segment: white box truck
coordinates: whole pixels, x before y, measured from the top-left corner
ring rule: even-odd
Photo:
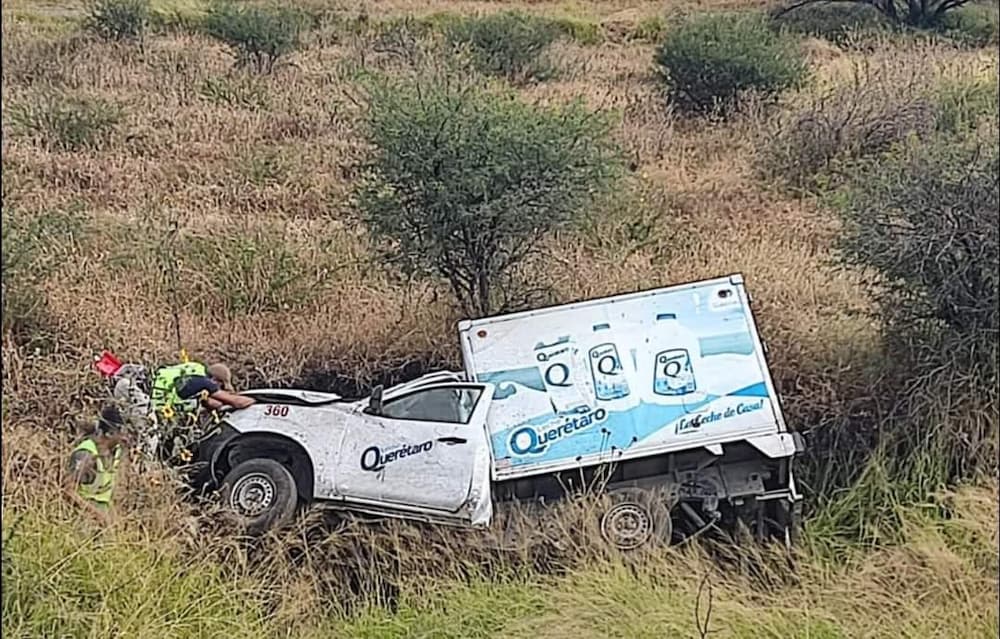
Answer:
[[[195,446],[210,484],[221,488],[223,501],[259,531],[288,521],[298,503],[322,502],[336,510],[468,526],[486,526],[503,502],[552,502],[572,491],[599,488],[611,497],[600,514],[601,533],[622,549],[710,527],[723,519],[741,519],[762,535],[791,536],[800,500],[793,474],[793,458],[803,450],[801,437],[786,427],[741,275],[726,277],[459,323],[464,371],[434,373],[388,389],[377,387],[369,398],[348,401],[333,393],[280,389],[248,390],[259,402],[248,409],[228,413]]]

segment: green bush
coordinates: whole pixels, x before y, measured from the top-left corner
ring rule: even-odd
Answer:
[[[21,135],[34,138],[45,147],[54,150],[74,151],[86,148],[97,148],[104,144],[121,120],[122,112],[118,107],[103,100],[50,91],[44,91],[24,101],[12,104],[8,109],[6,115],[13,129]]]
[[[309,23],[309,17],[297,9],[236,5],[228,3],[211,7],[203,21],[203,29],[210,35],[227,44],[235,56],[237,66],[249,66],[258,72],[271,73],[280,58],[300,48],[300,36]]]
[[[824,2],[805,5],[787,12],[776,14],[772,19],[772,23],[776,28],[823,39],[839,44],[844,44],[859,34],[877,32],[887,29],[891,24],[887,18],[871,5],[865,4],[834,2]]]
[[[474,65],[481,73],[504,77],[516,82],[549,77],[553,71],[552,65],[544,58],[545,51],[562,35],[559,27],[549,20],[515,12],[504,12],[489,15],[465,18],[449,24],[445,28],[446,42],[457,47],[467,47]]]
[[[406,80],[373,79],[368,81],[369,105],[366,134],[374,150],[356,194],[361,216],[375,238],[382,241],[386,256],[406,274],[439,277],[448,283],[467,314],[483,315],[524,304],[536,290],[524,278],[524,266],[550,231],[573,222],[596,199],[614,185],[621,170],[620,154],[609,138],[610,122],[602,115],[589,112],[579,104],[541,109],[520,102],[512,92],[496,92],[441,76],[422,75]]]
[[[760,95],[772,96],[784,90],[801,85],[806,78],[808,69],[797,39],[790,35],[774,32],[762,16],[724,14],[695,17],[670,30],[654,56],[667,86],[670,99],[682,109],[696,113],[706,113],[718,110],[724,111],[737,104],[744,92],[753,91]]]
[[[840,262],[878,276],[874,287],[880,315],[896,356],[908,355],[915,346],[948,344],[946,352],[921,352],[918,358],[932,370],[943,362],[967,372],[974,372],[987,387],[996,383],[1000,313],[998,292],[1000,252],[1000,156],[995,132],[981,139],[965,140],[951,136],[938,136],[856,164],[847,185],[834,202],[844,221],[844,234],[837,248]]]
[[[150,17],[150,7],[149,0],[91,0],[86,6],[85,28],[106,40],[119,41],[135,40],[142,41],[148,28]]]
[[[1000,9],[996,3],[976,3],[963,6],[942,16],[938,28],[942,33],[954,40],[968,46],[977,47],[996,46],[1000,41]]]

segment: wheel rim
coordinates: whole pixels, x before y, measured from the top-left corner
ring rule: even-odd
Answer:
[[[269,477],[261,473],[252,473],[238,479],[233,486],[230,495],[229,504],[232,509],[241,515],[248,517],[256,517],[268,509],[274,501],[275,495],[275,486]]]
[[[614,506],[605,513],[601,521],[601,531],[606,539],[622,550],[629,550],[634,549],[649,541],[653,533],[653,522],[650,513],[640,505],[633,503],[622,503]]]

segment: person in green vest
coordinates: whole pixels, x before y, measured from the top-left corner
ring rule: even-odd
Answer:
[[[78,444],[70,455],[68,485],[71,494],[77,501],[97,514],[100,519],[107,521],[112,511],[112,500],[122,460],[125,455],[124,421],[118,408],[112,404],[103,408],[98,419],[91,432]]]
[[[197,410],[197,402],[201,401],[208,409],[217,410],[227,405],[237,409],[248,407],[254,403],[254,399],[234,392],[228,367],[221,364],[214,364],[207,367],[203,363],[191,361],[165,367],[158,370],[152,386],[152,401],[155,409],[162,412],[167,406],[173,412],[179,411],[188,412]]]

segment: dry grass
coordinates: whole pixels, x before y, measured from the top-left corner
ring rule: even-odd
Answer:
[[[945,521],[918,507],[901,511],[907,532],[904,543],[833,564],[805,545],[791,568],[782,552],[730,545],[721,555],[691,545],[621,557],[596,541],[592,499],[563,504],[555,515],[540,517],[517,512],[488,531],[471,533],[396,523],[375,527],[350,524],[334,531],[315,512],[286,533],[254,543],[237,542],[221,513],[178,503],[169,477],[157,471],[127,475],[118,520],[100,530],[67,502],[40,496],[57,494],[59,458],[57,440],[14,427],[4,435],[22,445],[4,448],[5,526],[4,631],[12,636],[160,636],[169,631],[172,636],[319,637],[622,637],[699,636],[696,610],[703,616],[711,598],[710,628],[720,637],[988,637],[997,630],[998,561],[997,494],[995,483],[936,496],[952,515]],[[110,574],[98,567],[116,565]]]
[[[793,585],[765,587],[739,570],[722,570],[692,550],[650,555],[639,568],[584,540],[587,528],[568,515],[562,521],[581,543],[561,549],[544,535],[512,552],[493,552],[483,539],[402,526],[330,536],[308,525],[253,552],[218,535],[221,524],[178,504],[163,474],[132,477],[120,523],[96,534],[57,495],[56,479],[75,419],[93,414],[96,380],[88,368],[91,355],[106,347],[129,359],[163,362],[174,357],[170,280],[160,273],[163,246],[177,222],[181,327],[188,352],[204,359],[226,358],[245,382],[272,383],[340,375],[367,381],[407,362],[457,366],[456,309],[447,294],[428,284],[402,285],[371,260],[367,239],[348,214],[353,165],[363,151],[339,65],[358,58],[363,39],[319,36],[273,76],[237,74],[220,44],[181,32],[149,38],[144,52],[86,40],[66,26],[79,5],[14,1],[3,6],[3,218],[33,219],[54,212],[81,220],[73,238],[40,248],[39,314],[30,340],[5,334],[3,346],[4,534],[19,536],[16,582],[4,569],[4,630],[15,636],[52,635],[58,627],[74,636],[476,636],[698,636],[693,622],[699,575],[712,570],[715,637],[996,637],[996,484],[954,494],[955,516],[946,523],[906,510],[906,542],[847,564],[829,565],[820,549],[806,551]],[[818,204],[784,194],[758,181],[758,147],[774,112],[753,108],[724,125],[681,120],[666,106],[653,79],[650,45],[610,41],[594,47],[562,42],[554,53],[564,70],[555,81],[523,89],[526,99],[552,102],[582,95],[591,104],[620,110],[619,139],[634,167],[633,189],[592,214],[589,228],[551,238],[539,271],[559,302],[741,271],[745,273],[789,421],[817,432],[852,427],[863,414],[884,367],[876,327],[864,314],[871,304],[857,274],[832,269],[828,249],[838,225]],[[88,95],[120,108],[122,116],[102,144],[73,151],[54,149],[14,127],[5,114],[12,105],[39,107],[49,95]],[[664,11],[663,3],[604,2],[446,3],[450,12],[492,11],[512,5],[535,13],[603,22],[627,30]],[[900,45],[886,42],[863,60],[904,70],[931,60],[937,69],[996,68],[996,52],[959,52],[939,44]],[[863,54],[813,45],[812,60],[822,86],[843,85]],[[438,2],[391,0],[366,4],[371,17],[440,11]],[[87,585],[92,551],[97,561],[128,563],[108,584]],[[758,6],[756,2],[676,0],[670,11]],[[400,601],[395,614],[376,605],[389,585]],[[345,620],[347,602],[371,602]],[[323,4],[353,17],[355,5]],[[447,558],[431,571],[428,558]]]

